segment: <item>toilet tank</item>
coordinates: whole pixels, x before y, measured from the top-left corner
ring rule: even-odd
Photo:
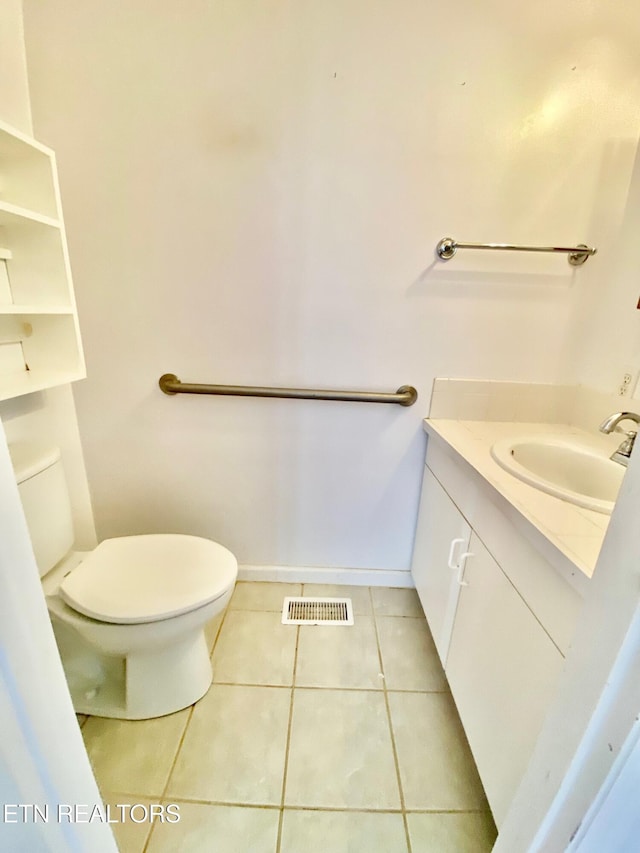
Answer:
[[[56,565],[72,548],[74,537],[70,502],[59,449],[50,445],[27,442],[18,442],[10,445],[9,449],[18,485],[19,492],[29,531],[37,565],[41,577]]]

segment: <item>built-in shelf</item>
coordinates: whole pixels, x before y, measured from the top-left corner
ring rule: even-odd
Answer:
[[[60,228],[60,220],[29,209],[5,202],[0,201],[0,227],[7,224],[18,223],[22,221],[34,222],[55,228]]]
[[[73,316],[75,312],[72,306],[68,305],[46,304],[16,304],[10,303],[4,304],[0,303],[0,314],[23,315],[43,314],[54,315],[59,315],[64,314]]]
[[[86,374],[84,369],[74,372],[49,370],[26,370],[22,372],[3,376],[0,380],[0,402],[27,394],[38,392],[84,378]]]
[[[0,401],[74,381],[86,376],[64,231],[54,151],[0,121]]]
[[[8,204],[55,219],[60,219],[60,210],[55,162],[55,154],[51,149],[4,123],[0,122],[0,169],[2,173],[0,200]]]

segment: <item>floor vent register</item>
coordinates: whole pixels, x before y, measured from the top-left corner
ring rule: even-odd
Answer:
[[[352,602],[350,598],[296,597],[285,597],[282,615],[282,624],[301,625],[350,626],[354,624]]]

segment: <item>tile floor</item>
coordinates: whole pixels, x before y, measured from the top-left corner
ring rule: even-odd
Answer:
[[[179,803],[179,823],[123,823],[114,825],[121,853],[205,853],[483,853],[492,849],[496,830],[415,591],[398,589],[239,582],[217,638],[212,635],[214,681],[208,693],[194,706],[163,718],[136,722],[79,717],[94,772],[106,803]],[[280,614],[284,595],[350,595],[354,605],[354,627],[282,626]]]

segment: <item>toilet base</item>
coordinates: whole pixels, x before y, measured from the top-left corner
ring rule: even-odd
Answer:
[[[75,712],[96,716],[134,720],[153,718],[173,713],[193,704],[207,692],[212,680],[212,670],[204,630],[201,629],[192,636],[186,637],[179,643],[154,652],[147,651],[129,655],[126,659],[105,657],[97,662],[93,649],[94,665],[98,664],[104,677],[99,684],[88,685],[86,679],[76,677],[68,671],[74,667],[63,659]]]
[[[173,713],[193,704],[206,693],[212,683],[211,649],[231,594],[231,590],[219,601],[207,606],[205,615],[210,617],[204,624],[201,617],[193,618],[193,624],[185,626],[185,619],[177,636],[170,634],[170,642],[150,644],[138,643],[124,655],[112,649],[106,653],[77,630],[86,620],[57,607],[58,613],[53,612],[50,601],[50,613],[57,643],[75,711],[87,715],[133,720],[153,718]]]

